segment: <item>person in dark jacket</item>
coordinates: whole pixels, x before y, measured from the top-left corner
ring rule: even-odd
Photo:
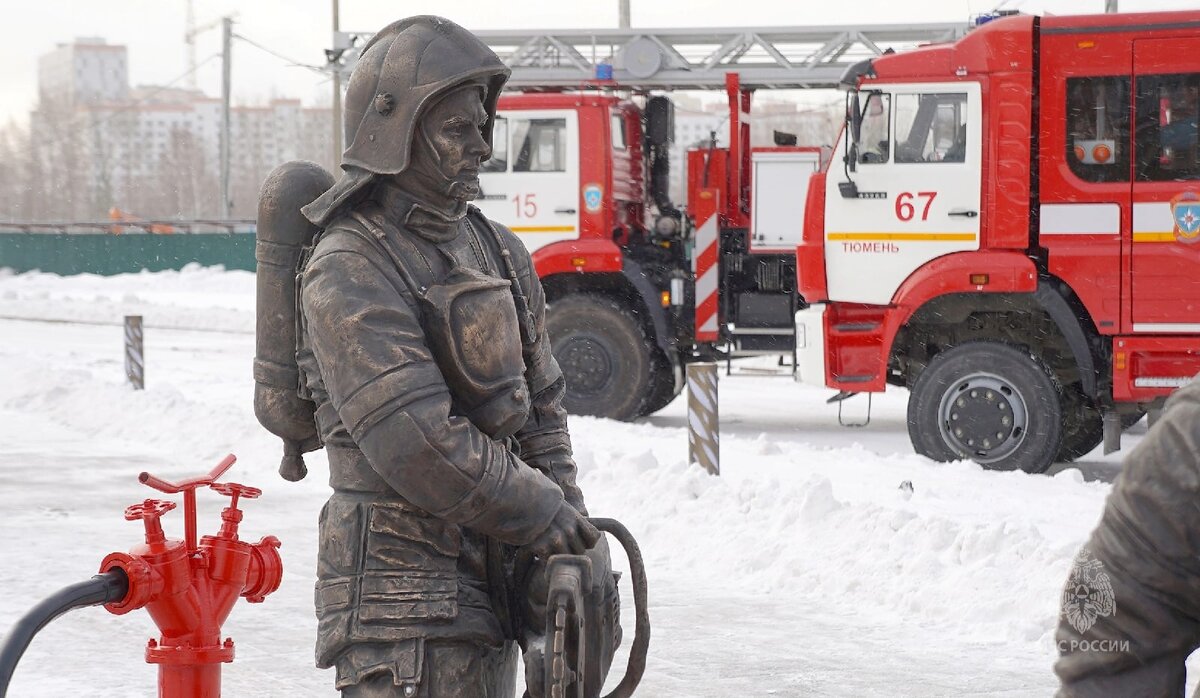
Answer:
[[[333,493],[321,514],[316,604],[319,621],[316,664],[336,668],[336,686],[346,696],[511,696],[515,690],[515,642],[537,643],[540,619],[521,619],[521,608],[538,605],[522,601],[516,551],[537,557],[596,549],[600,533],[587,521],[563,409],[564,378],[551,353],[544,322],[545,298],[528,253],[515,235],[468,205],[479,192],[478,168],[489,155],[496,100],[510,72],[489,48],[460,26],[442,18],[423,16],[390,24],[368,43],[350,79],[346,97],[346,141],[342,179],[302,211],[322,231],[300,273],[298,363],[316,409],[318,428],[329,457]],[[530,690],[536,696],[541,667],[529,666]],[[525,578],[537,579],[537,562]]]
[[[1144,440],[1126,458],[1107,501],[1102,519],[1075,561],[1063,594],[1061,619],[1057,633],[1059,659],[1054,669],[1061,681],[1060,697],[1183,696],[1185,688],[1185,659],[1200,646],[1200,381],[1194,380],[1169,397],[1162,415]]]

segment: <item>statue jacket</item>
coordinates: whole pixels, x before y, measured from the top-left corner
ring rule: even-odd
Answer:
[[[303,380],[316,406],[317,425],[330,459],[330,483],[335,493],[322,512],[316,598],[319,623],[318,666],[329,666],[348,643],[438,636],[497,643],[508,633],[498,618],[497,542],[519,547],[547,528],[564,500],[584,512],[563,408],[564,378],[550,351],[544,323],[545,296],[527,251],[511,232],[476,213],[448,222],[393,187],[385,187],[326,228],[298,277],[300,313],[297,357]],[[504,393],[490,402],[516,411],[515,432],[473,422],[453,373],[480,363],[495,368],[488,347],[513,336],[507,303],[516,302],[504,260],[506,249],[529,312],[519,351],[517,375],[509,377]],[[447,279],[461,278],[455,269],[492,283],[497,289],[485,304],[452,309],[469,328],[461,335],[439,343],[427,330],[428,319],[416,297]]]

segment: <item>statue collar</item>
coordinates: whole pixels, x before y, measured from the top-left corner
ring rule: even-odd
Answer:
[[[438,243],[453,240],[459,233],[459,224],[466,215],[467,205],[463,204],[461,212],[450,214],[445,213],[417,199],[402,189],[393,182],[384,180],[378,187],[374,197],[387,217],[409,231],[432,242]]]

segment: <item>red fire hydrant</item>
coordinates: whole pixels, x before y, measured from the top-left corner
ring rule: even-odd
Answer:
[[[145,607],[162,633],[160,637],[149,641],[145,655],[147,663],[159,665],[159,697],[164,698],[214,698],[220,695],[221,664],[234,660],[234,644],[231,638],[221,638],[221,626],[240,596],[255,604],[277,589],[283,577],[278,538],[268,535],[253,545],[238,539],[238,526],[243,516],[237,500],[258,498],[262,491],[241,484],[215,482],[235,461],[234,455],[228,455],[207,475],[172,483],[142,472],[139,481],[165,494],[184,494],[185,541],[166,539],[159,517],[176,507],[176,503],[151,498],[125,509],[126,520],[141,520],[145,527],[145,542],[126,553],[110,553],[101,564],[100,573],[121,569],[128,576],[128,592],[121,600],[105,604],[106,610],[118,615]],[[207,486],[232,500],[222,512],[220,532],[196,540],[196,489]]]

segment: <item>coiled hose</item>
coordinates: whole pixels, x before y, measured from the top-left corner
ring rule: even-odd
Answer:
[[[20,659],[37,633],[55,618],[73,609],[119,601],[125,597],[128,591],[128,578],[123,570],[115,569],[106,573],[95,575],[89,580],[67,586],[38,604],[19,620],[0,648],[0,698],[6,696],[10,682]]]
[[[646,668],[650,635],[650,624],[647,606],[648,596],[647,580],[642,554],[636,541],[626,527],[616,520],[607,518],[589,518],[590,522],[598,529],[615,537],[625,550],[629,563],[635,602],[635,635],[624,676],[617,686],[604,698],[628,698],[632,696],[642,677]]]

